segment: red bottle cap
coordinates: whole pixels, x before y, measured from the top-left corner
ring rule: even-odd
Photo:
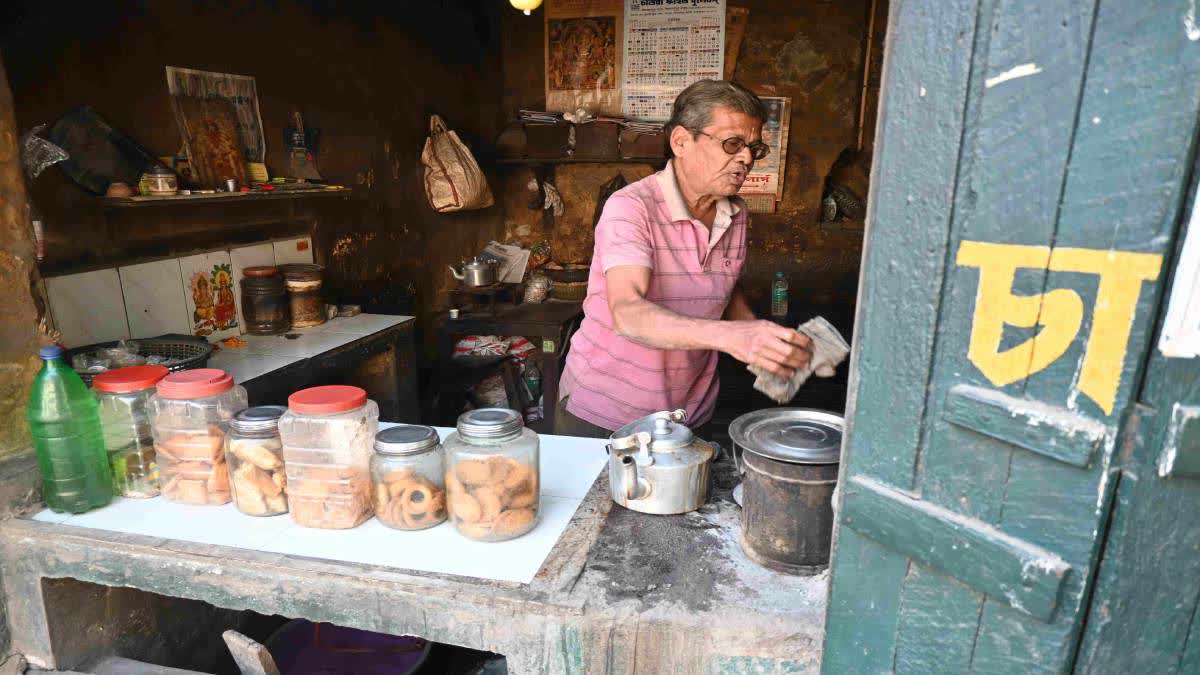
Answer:
[[[167,399],[188,399],[212,396],[232,389],[234,385],[233,377],[221,369],[204,368],[181,371],[169,374],[157,383],[157,395]]]
[[[92,386],[94,390],[112,393],[125,393],[143,390],[153,387],[169,372],[167,367],[159,365],[144,365],[120,368],[107,371],[94,376],[92,380]]]
[[[367,401],[367,394],[362,388],[345,385],[328,385],[304,389],[291,394],[288,399],[288,406],[291,411],[303,414],[328,414],[348,411],[364,406]]]

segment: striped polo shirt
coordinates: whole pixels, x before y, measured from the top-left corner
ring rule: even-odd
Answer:
[[[716,320],[722,318],[745,261],[748,214],[738,198],[718,200],[712,230],[690,216],[669,162],[664,170],[623,188],[608,199],[596,228],[594,250],[582,325],[572,338],[560,387],[560,396],[569,398],[567,411],[588,422],[612,430],[654,412],[682,408],[688,411],[689,424],[698,425],[710,420],[718,391],[716,352],[709,350],[665,350],[644,346],[616,334],[609,306],[605,273],[614,267],[632,265],[652,269],[646,300],[684,316]]]

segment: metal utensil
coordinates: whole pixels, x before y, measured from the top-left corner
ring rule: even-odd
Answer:
[[[608,446],[611,490],[613,501],[632,510],[654,514],[678,514],[696,510],[707,501],[711,488],[711,466],[718,453],[714,445],[697,438],[685,424],[687,413],[683,410],[656,413],[633,422],[613,433]]]

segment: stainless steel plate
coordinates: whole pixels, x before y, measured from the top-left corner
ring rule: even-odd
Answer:
[[[777,408],[761,410],[746,414],[734,420],[728,429],[731,438],[742,450],[780,461],[799,464],[830,464],[839,462],[844,418],[840,415],[822,410],[798,408]]]

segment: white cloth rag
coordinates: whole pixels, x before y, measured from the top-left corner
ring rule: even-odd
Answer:
[[[816,317],[799,326],[797,330],[810,338],[812,342],[812,355],[807,366],[796,371],[792,377],[786,379],[753,365],[747,367],[757,378],[753,387],[781,405],[788,403],[811,375],[815,374],[820,377],[830,377],[834,375],[837,367],[849,354],[849,346],[840,332],[822,317]]]

